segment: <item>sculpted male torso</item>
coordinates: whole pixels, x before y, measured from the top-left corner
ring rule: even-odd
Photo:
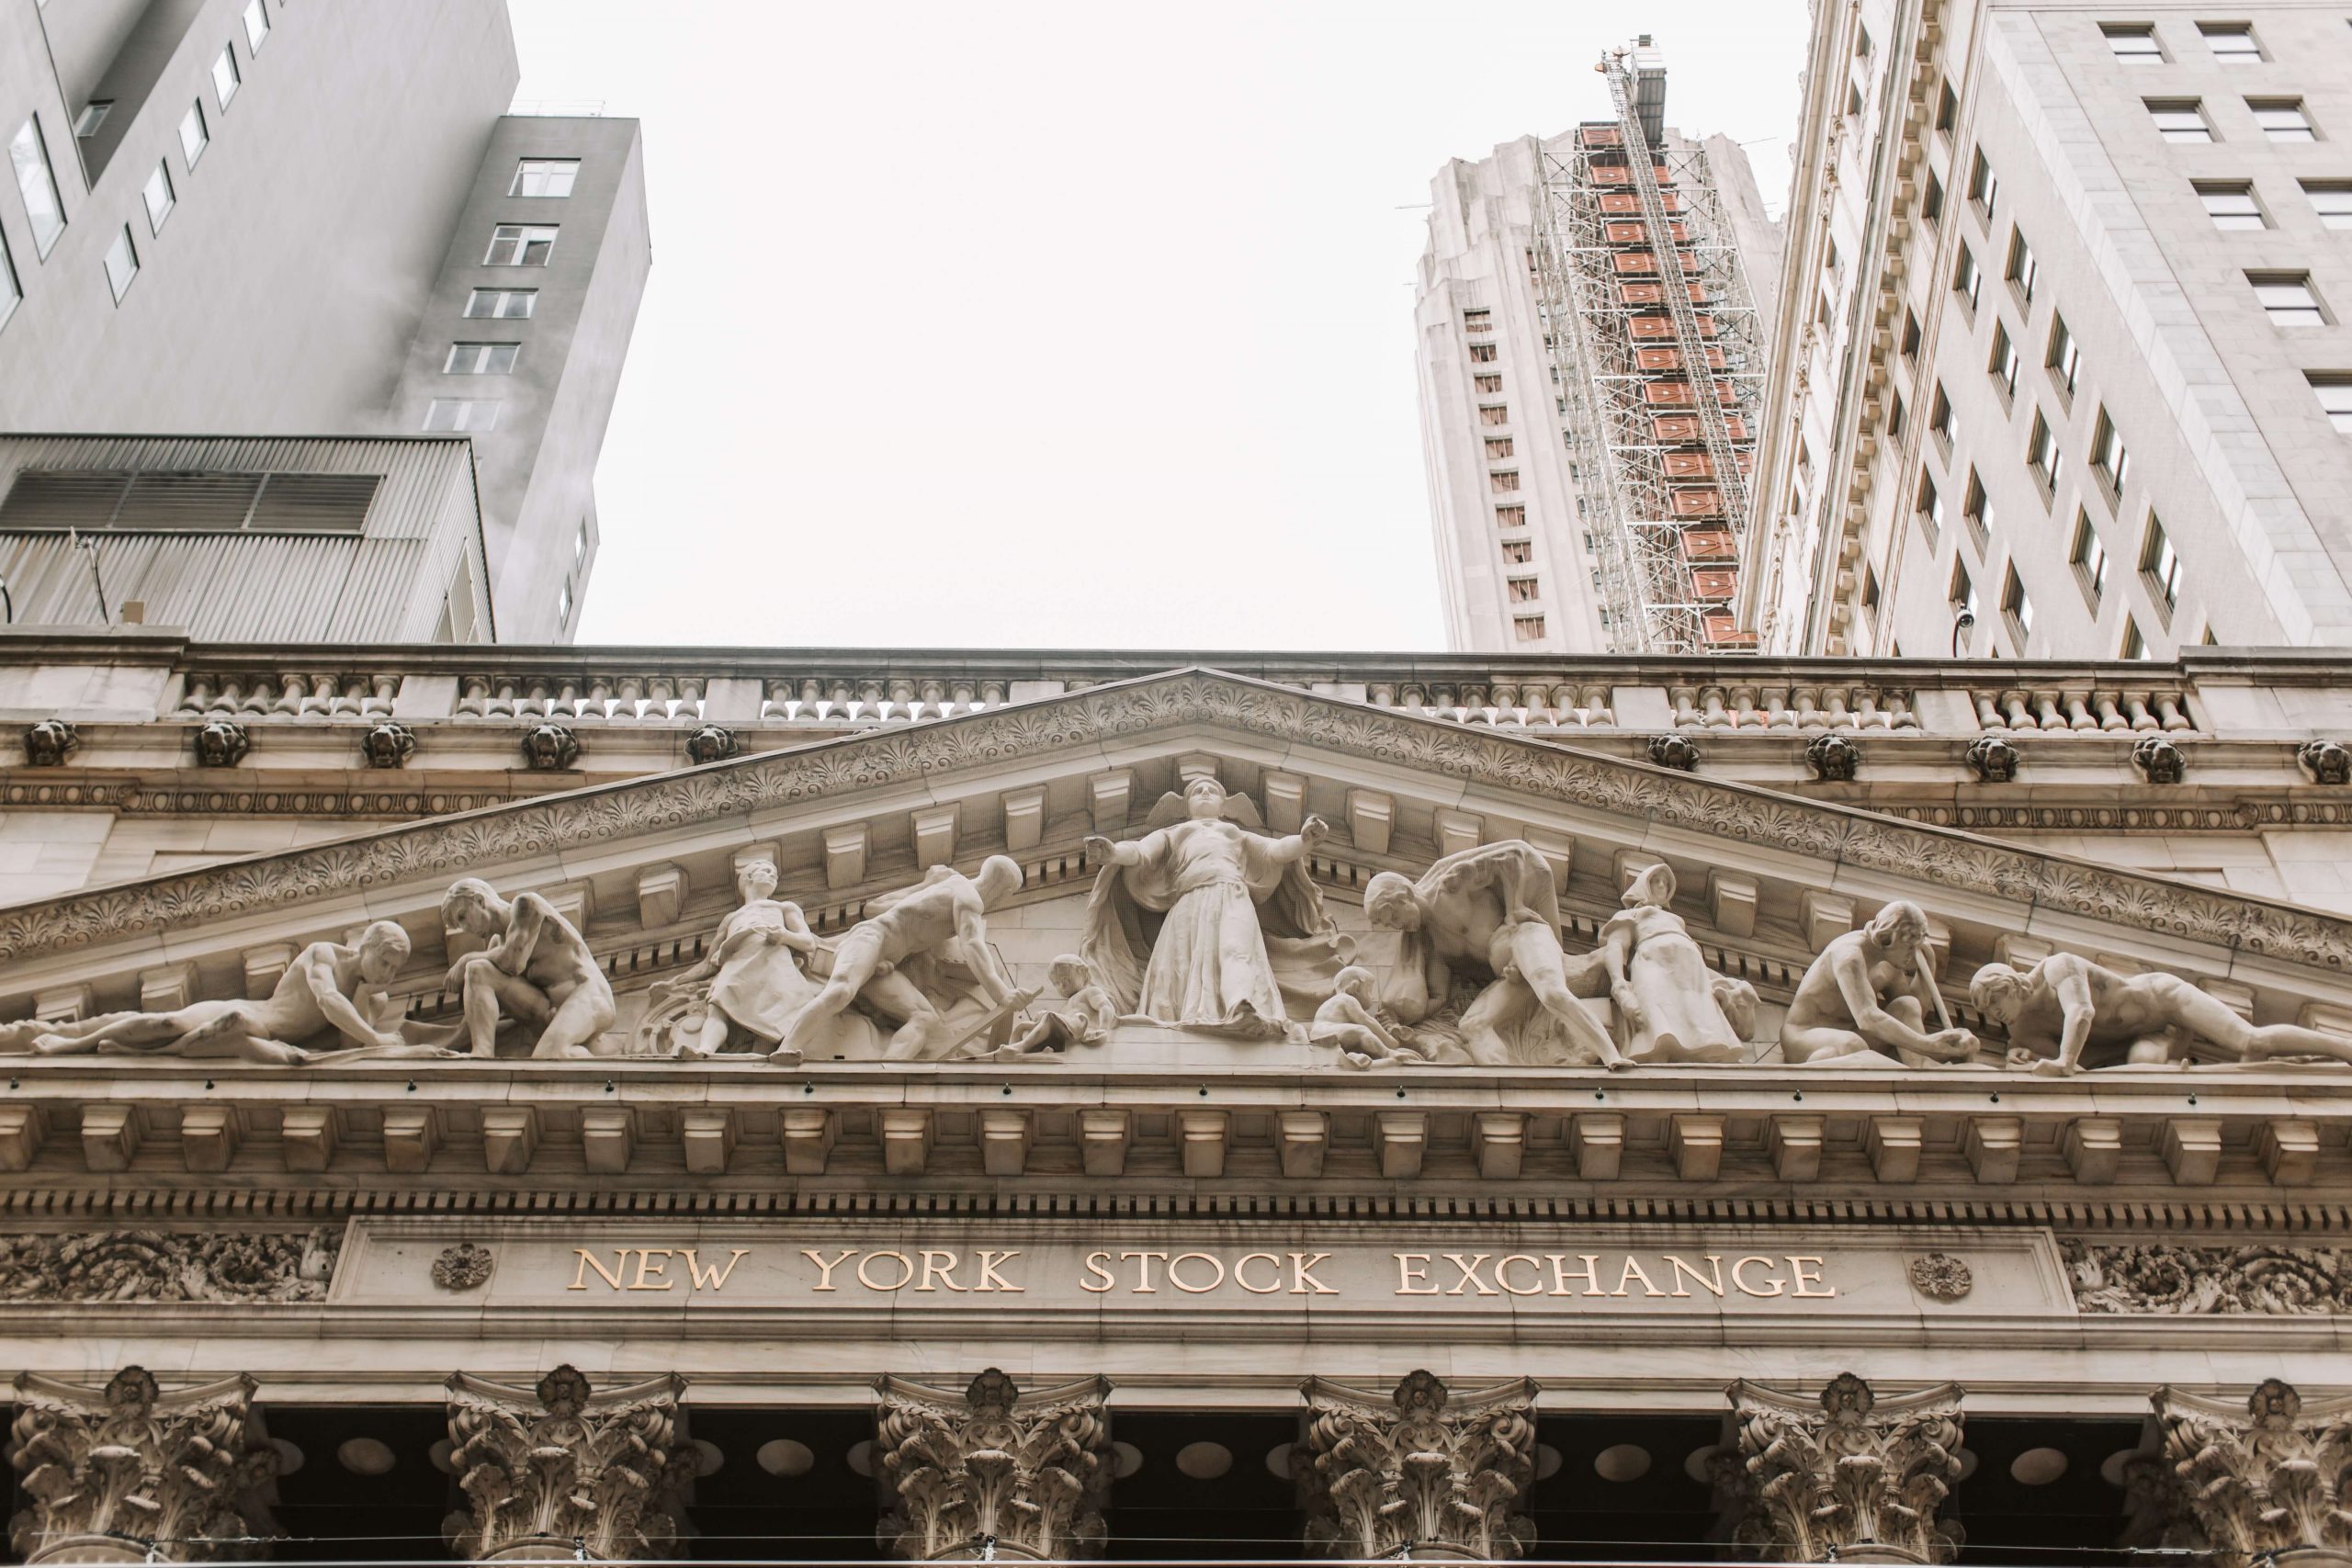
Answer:
[[[1783,1021],[1781,1041],[1783,1059],[1795,1065],[1839,1061],[1864,1066],[1901,1062],[1904,1052],[1934,1061],[1964,1061],[1976,1054],[1976,1038],[1964,1028],[1927,1029],[1925,1021],[1932,981],[1921,971],[1919,955],[1928,937],[1925,914],[1917,906],[1900,900],[1885,907],[1868,925],[1835,937],[1818,955],[1799,984]]]
[[[1972,982],[1972,997],[1990,1016],[2007,1023],[2011,1044],[2045,1059],[2034,1063],[2036,1074],[2067,1075],[2089,1066],[2120,1064],[2151,1065],[2188,1061],[2191,1042],[2201,1039],[2245,1061],[2285,1055],[2311,1055],[2352,1063],[2352,1043],[2291,1024],[2254,1025],[2214,997],[2179,976],[2160,973],[2122,976],[2074,953],[2056,953],[2021,973],[2003,964],[1987,964]]]
[[[501,1014],[540,1026],[535,1058],[582,1057],[591,1054],[587,1043],[615,1021],[616,1011],[611,986],[583,938],[554,907],[538,895],[526,892],[508,903],[480,879],[465,878],[453,885],[443,904],[445,924],[494,942],[491,948],[461,957],[448,972],[447,985],[460,993],[472,1054],[479,1058],[495,1055],[495,1032]]]

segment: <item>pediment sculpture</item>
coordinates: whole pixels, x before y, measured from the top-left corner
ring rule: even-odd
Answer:
[[[1998,962],[1983,966],[1971,982],[1973,1004],[2007,1027],[2012,1054],[2038,1074],[2062,1077],[2101,1066],[2188,1066],[2200,1044],[2239,1064],[2298,1057],[2352,1065],[2352,1041],[2291,1024],[2254,1025],[2214,996],[2169,973],[2122,976],[2076,954],[2058,953],[2022,971]]]

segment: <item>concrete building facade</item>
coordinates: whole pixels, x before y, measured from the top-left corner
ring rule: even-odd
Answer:
[[[1798,149],[1745,612],[1769,650],[2002,657],[2162,657],[2194,643],[2339,645],[2352,637],[2352,343],[2335,305],[2352,288],[2340,231],[2352,222],[2340,125],[2352,118],[2352,39],[2335,11],[2290,1],[2220,17],[2175,3],[2089,9],[2008,3],[1905,4],[1818,11]]]
[[[0,429],[122,434],[471,435],[480,465],[490,583],[503,635],[559,640],[571,636],[595,549],[593,473],[650,260],[641,151],[636,121],[507,116],[518,73],[511,28],[500,0],[378,0],[311,7],[262,0],[40,4],[0,6],[0,133],[9,138],[13,191],[0,199]]]

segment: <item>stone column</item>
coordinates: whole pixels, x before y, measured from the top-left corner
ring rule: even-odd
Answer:
[[[1305,1439],[1295,1452],[1307,1513],[1306,1540],[1310,1550],[1342,1558],[1481,1562],[1517,1557],[1535,1537],[1532,1520],[1512,1511],[1533,1479],[1536,1382],[1523,1378],[1453,1396],[1439,1378],[1417,1370],[1389,1392],[1311,1379],[1301,1385],[1307,1403]]]
[[[460,1556],[474,1562],[568,1560],[582,1551],[591,1561],[622,1561],[673,1555],[684,1529],[684,1503],[695,1472],[695,1455],[681,1433],[679,1401],[684,1383],[675,1373],[597,1393],[574,1367],[564,1364],[527,1389],[455,1373],[447,1382],[452,1470],[468,1503],[449,1522],[450,1545]]]
[[[1779,1561],[1883,1563],[1945,1563],[1954,1559],[1962,1535],[1958,1526],[1938,1522],[1936,1515],[1961,1471],[1962,1390],[1950,1382],[1881,1401],[1862,1379],[1842,1372],[1814,1397],[1739,1381],[1728,1389],[1736,1442],[1718,1465],[1718,1491],[1733,1523],[1733,1540],[1758,1555]]]
[[[2352,1395],[2305,1403],[2294,1387],[2274,1378],[2264,1382],[2243,1403],[2160,1389],[2151,1397],[2162,1439],[2162,1457],[2149,1456],[2131,1474],[2135,1542],[2211,1551],[2222,1568],[2239,1568],[2257,1559],[2273,1558],[2279,1563],[2352,1565]]]
[[[989,1368],[961,1392],[885,1376],[876,1383],[878,1430],[873,1468],[888,1510],[877,1529],[877,1540],[903,1557],[917,1561],[1059,1560],[1092,1555],[1106,1537],[1102,1514],[1113,1479],[1107,1380],[1097,1376],[1023,1394],[1002,1371]]]
[[[257,1558],[266,1554],[264,1540],[277,1532],[266,1508],[278,1463],[252,1404],[255,1384],[245,1375],[164,1394],[152,1376],[137,1366],[123,1369],[102,1390],[23,1374],[14,1383],[18,1414],[11,1433],[9,1457],[29,1505],[11,1520],[11,1545],[28,1564],[187,1562]]]

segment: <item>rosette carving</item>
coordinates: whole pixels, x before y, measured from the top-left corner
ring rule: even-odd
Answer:
[[[275,1528],[266,1509],[278,1462],[252,1405],[254,1382],[244,1376],[165,1393],[143,1369],[123,1369],[102,1390],[23,1374],[14,1383],[19,1413],[12,1427],[9,1456],[28,1505],[11,1520],[11,1545],[26,1562],[187,1562],[257,1558]]]
[[[1113,1473],[1106,1378],[1086,1379],[1023,1394],[1004,1372],[989,1368],[960,1393],[886,1376],[876,1382],[878,1434],[876,1473],[889,1510],[876,1530],[882,1544],[912,1560],[1006,1558],[1059,1561],[1095,1553],[1106,1536],[1100,1510],[1106,1505]]]
[[[1734,1540],[1760,1557],[1799,1562],[1950,1562],[1957,1553],[1962,1532],[1935,1517],[1961,1470],[1962,1390],[1949,1382],[1881,1402],[1863,1379],[1841,1372],[1815,1398],[1739,1381],[1730,1387],[1737,1459],[1721,1472],[1726,1508],[1735,1516]]]
[[[2162,1388],[2151,1396],[2163,1443],[2161,1461],[2143,1467],[2131,1495],[2137,1514],[2134,1540],[2208,1553],[2221,1568],[2234,1568],[2300,1550],[2352,1554],[2352,1395],[2305,1403],[2294,1387],[2274,1378],[2259,1385],[2243,1404]]]
[[[570,1559],[582,1550],[589,1559],[613,1561],[673,1556],[684,1529],[684,1504],[695,1471],[693,1451],[683,1436],[679,1403],[684,1382],[673,1374],[598,1393],[575,1368],[564,1364],[527,1389],[456,1373],[447,1383],[452,1469],[468,1503],[450,1544],[461,1557],[476,1562]]]
[[[1309,1548],[1342,1558],[1426,1557],[1498,1561],[1520,1556],[1535,1537],[1532,1520],[1513,1511],[1533,1478],[1535,1382],[1524,1378],[1453,1396],[1442,1380],[1418,1370],[1387,1393],[1310,1378],[1302,1386],[1308,1406],[1302,1453]]]

